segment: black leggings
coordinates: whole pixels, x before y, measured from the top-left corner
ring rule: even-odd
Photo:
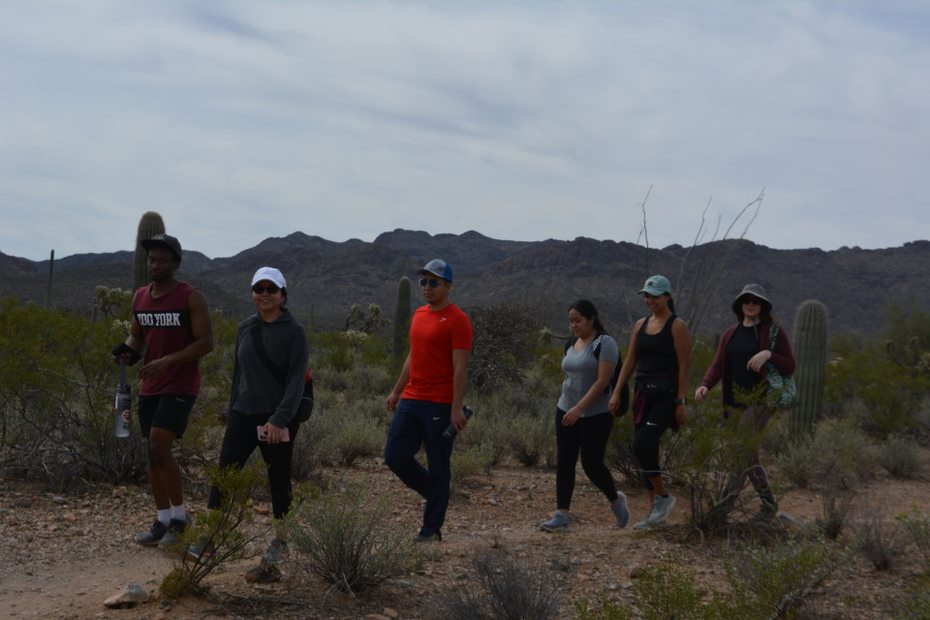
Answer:
[[[645,486],[649,489],[653,488],[649,478],[661,474],[659,459],[660,438],[668,428],[677,428],[675,417],[676,404],[674,392],[666,395],[644,397],[638,396],[646,399],[644,415],[635,428],[633,446],[633,450],[641,469]]]
[[[613,417],[608,413],[579,418],[573,426],[564,426],[561,422],[566,412],[557,408],[556,413],[557,465],[556,474],[557,508],[569,510],[575,484],[575,473],[578,456],[580,451],[583,469],[588,477],[605,495],[612,503],[618,496],[612,475],[604,463],[606,448],[613,424]]]
[[[229,412],[219,462],[221,468],[234,466],[239,470],[245,465],[257,445],[267,466],[274,519],[282,519],[289,510],[292,497],[291,476],[291,467],[293,448],[300,422],[294,419],[288,427],[291,441],[272,445],[258,441],[257,426],[265,425],[272,414],[248,415],[233,410]],[[219,489],[212,486],[207,508],[212,509],[220,507],[223,497]]]

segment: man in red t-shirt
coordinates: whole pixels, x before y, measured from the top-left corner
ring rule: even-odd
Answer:
[[[133,314],[128,338],[113,350],[114,356],[131,362],[138,359],[144,348],[143,366],[139,373],[141,381],[138,402],[138,416],[142,434],[147,438],[148,458],[148,475],[156,506],[157,518],[150,530],[134,537],[137,544],[168,546],[178,541],[178,536],[187,526],[188,518],[184,504],[180,470],[172,454],[173,441],[183,435],[200,386],[199,359],[212,350],[213,342],[210,318],[206,302],[202,294],[187,283],[175,279],[174,275],[181,262],[181,245],[175,237],[162,233],[140,243],[147,251],[147,265],[151,283],[136,290],[133,300]]]
[[[452,266],[439,258],[428,262],[419,272],[419,286],[427,304],[415,310],[410,329],[410,350],[400,375],[386,403],[387,410],[394,412],[385,449],[385,463],[409,487],[426,499],[422,526],[415,540],[419,542],[439,541],[450,494],[451,469],[450,463],[453,438],[444,437],[443,433],[450,423],[459,432],[468,424],[462,408],[467,379],[467,370],[472,344],[472,327],[467,315],[449,300],[453,279]],[[414,458],[422,445],[426,448],[428,470]]]

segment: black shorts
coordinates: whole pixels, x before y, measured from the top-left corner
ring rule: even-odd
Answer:
[[[173,431],[177,438],[181,438],[187,426],[189,417],[197,396],[178,394],[160,394],[162,395],[138,396],[138,416],[142,435],[148,438],[152,427]]]

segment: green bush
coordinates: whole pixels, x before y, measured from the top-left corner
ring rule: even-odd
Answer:
[[[854,525],[856,548],[872,563],[876,570],[888,570],[898,558],[903,548],[899,524],[894,520],[888,517],[882,506],[872,503],[864,506],[859,519]]]
[[[467,586],[458,583],[434,596],[429,617],[444,620],[544,620],[558,617],[560,596],[559,582],[551,571],[539,566],[522,563],[504,551],[484,550],[473,555]]]
[[[601,600],[599,608],[593,608],[591,604],[588,600],[583,600],[577,601],[575,606],[578,620],[629,620],[633,617],[629,610],[614,603],[605,596]]]
[[[394,578],[415,570],[422,560],[411,537],[407,534],[399,532],[390,520],[383,501],[373,502],[369,494],[359,485],[350,485],[341,490],[332,487],[315,499],[302,499],[286,518],[284,527],[288,533],[289,540],[297,551],[296,564],[308,575],[317,577],[341,591],[357,593],[369,591]]]
[[[695,587],[694,572],[680,565],[660,564],[658,565],[649,565],[637,570],[634,575],[633,588],[636,604],[645,620],[665,620],[672,618],[687,620],[707,617],[702,604],[704,594]]]
[[[536,415],[526,413],[511,418],[505,428],[506,443],[514,457],[524,466],[531,467],[538,465],[541,461],[549,465],[554,464],[555,446],[554,416]]]
[[[797,441],[777,458],[780,473],[795,485],[803,487],[813,483],[848,489],[854,488],[860,481],[869,477],[873,474],[877,458],[871,440],[850,420],[827,420],[818,425],[813,437]]]
[[[895,478],[910,479],[917,478],[920,473],[921,467],[920,449],[918,445],[912,438],[901,435],[890,435],[884,443],[879,447],[878,460],[879,465]]]
[[[903,514],[897,517],[901,523],[922,556],[924,560],[926,571],[930,571],[930,514],[921,511],[914,506],[909,513]]]
[[[484,474],[488,475],[494,460],[494,449],[492,445],[487,443],[461,448],[457,446],[453,449],[451,460],[451,472],[452,478],[451,483],[453,488],[457,488],[468,478]]]

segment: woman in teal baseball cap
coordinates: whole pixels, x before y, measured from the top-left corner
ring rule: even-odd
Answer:
[[[649,277],[639,292],[651,314],[638,320],[633,330],[627,354],[609,404],[610,412],[616,412],[620,406],[621,386],[635,373],[633,412],[635,432],[633,446],[651,501],[651,508],[646,517],[635,525],[635,529],[648,529],[665,524],[677,499],[665,489],[659,462],[660,438],[669,427],[675,431],[686,423],[685,400],[689,359],[691,350],[691,337],[686,322],[675,315],[671,283],[662,274]]]

